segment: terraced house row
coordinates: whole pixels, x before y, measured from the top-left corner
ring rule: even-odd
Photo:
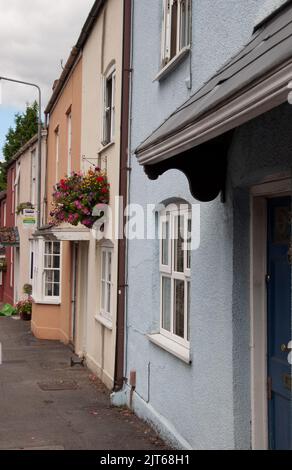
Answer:
[[[287,99],[292,85],[292,2],[280,0],[239,1],[220,0],[96,0],[46,106],[42,138],[42,159],[39,155],[36,136],[17,153],[7,168],[7,191],[0,194],[1,214],[1,247],[0,300],[13,304],[23,297],[23,284],[31,285],[33,301],[31,328],[37,338],[62,341],[73,346],[75,352],[112,392],[112,404],[130,406],[141,417],[150,422],[172,445],[187,449],[292,449],[291,331],[292,327],[291,289],[292,241],[291,225],[292,167],[292,109]],[[30,219],[39,195],[41,202],[36,224]],[[182,233],[192,233],[192,244],[185,248]],[[104,236],[97,238],[91,226]]]

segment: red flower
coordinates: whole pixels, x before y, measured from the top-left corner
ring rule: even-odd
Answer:
[[[104,194],[108,192],[108,189],[105,187],[101,189],[101,192]]]
[[[100,177],[97,177],[96,180],[97,182],[101,183],[105,180],[104,179],[101,175]]]

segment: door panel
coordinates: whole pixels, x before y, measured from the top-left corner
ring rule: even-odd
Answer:
[[[288,352],[281,349],[283,345],[288,346],[291,339],[291,266],[288,259],[288,252],[291,240],[291,225],[290,221],[291,207],[291,197],[273,199],[268,202],[268,315],[268,375],[271,380],[271,396],[269,402],[269,441],[271,449],[292,449],[291,434],[292,405],[291,394],[291,366],[288,361]]]

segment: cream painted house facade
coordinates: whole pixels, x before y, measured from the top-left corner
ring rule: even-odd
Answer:
[[[38,139],[36,135],[20,149],[14,157],[16,164],[14,187],[14,207],[15,227],[17,227],[19,235],[19,245],[13,248],[14,254],[14,298],[15,302],[23,299],[27,297],[22,290],[25,284],[33,285],[33,276],[34,254],[32,247],[33,234],[36,228],[37,216],[36,208],[37,200]],[[42,164],[45,165],[46,155],[46,131],[42,131]],[[44,201],[44,177],[45,173],[43,171],[42,194],[41,200]]]
[[[116,331],[119,290],[118,285],[118,268],[119,240],[106,229],[102,240],[98,242],[91,231],[80,224],[76,227],[68,224],[49,227],[53,187],[58,181],[72,171],[86,171],[97,166],[106,171],[110,189],[110,206],[114,220],[119,218],[120,211],[116,212],[115,203],[120,193],[121,128],[126,128],[121,122],[122,110],[123,56],[124,44],[123,32],[125,22],[124,7],[129,1],[96,0],[60,78],[55,84],[52,96],[46,110],[48,125],[48,150],[46,188],[48,205],[46,221],[35,235],[40,260],[37,264],[44,263],[35,280],[36,290],[42,292],[46,287],[41,274],[46,271],[46,263],[49,258],[58,264],[58,273],[55,268],[53,275],[58,277],[58,284],[54,281],[51,287],[53,294],[51,299],[40,296],[33,308],[32,324],[35,335],[44,339],[58,339],[66,343],[71,343],[75,352],[106,385],[110,389],[114,388],[116,368]],[[123,135],[129,136],[124,129]],[[54,296],[55,287],[58,295]]]
[[[123,15],[123,3],[115,0],[108,0],[99,15],[88,39],[83,49],[82,104],[82,116],[81,147],[82,161],[81,168],[86,171],[92,164],[106,170],[110,186],[110,204],[114,221],[116,216],[115,207],[115,198],[119,195],[120,159],[121,95],[122,71]],[[114,383],[116,330],[118,253],[118,242],[113,235],[102,241],[97,241],[92,236],[89,242],[79,243],[79,290],[80,294],[76,319],[76,352],[80,355],[86,357],[87,364],[102,380],[111,389]]]

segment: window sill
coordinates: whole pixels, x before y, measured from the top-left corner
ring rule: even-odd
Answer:
[[[95,317],[95,320],[101,324],[109,330],[111,330],[112,332],[113,326],[112,321],[111,321],[106,318],[101,314],[97,314]]]
[[[163,79],[176,68],[179,64],[190,52],[190,46],[186,46],[161,69],[158,73],[153,80],[153,82],[162,80]]]
[[[61,305],[61,301],[59,300],[48,300],[38,299],[34,299],[34,303],[36,304],[43,305],[52,305],[59,306]]]
[[[107,150],[115,144],[115,141],[114,140],[105,145],[101,147],[99,151],[98,150],[98,154],[100,154]]]
[[[191,364],[190,354],[190,350],[187,348],[166,337],[159,333],[157,334],[153,334],[147,335],[149,340],[155,345],[160,347],[171,354],[175,356],[187,364]]]

